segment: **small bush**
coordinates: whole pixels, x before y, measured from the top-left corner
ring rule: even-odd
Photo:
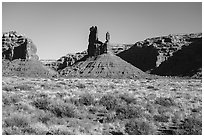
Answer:
[[[99,105],[101,105],[105,106],[107,110],[113,110],[119,105],[119,101],[118,98],[114,97],[116,96],[110,95],[106,95],[102,96],[102,97],[99,101]]]
[[[86,88],[85,84],[79,83],[75,86],[78,88],[79,88],[83,89]]]
[[[118,96],[121,98],[119,99],[124,100],[127,104],[134,103],[132,104],[136,103],[136,99],[132,96],[128,94],[122,94]]]
[[[187,118],[179,125],[179,131],[178,129],[177,134],[182,135],[202,135],[202,119],[199,119],[192,116],[191,116]]]
[[[116,112],[117,118],[122,119],[126,119],[137,118],[141,117],[142,111],[140,108],[136,107],[133,105],[119,105],[115,110]]]
[[[131,120],[125,124],[125,132],[126,132],[130,135],[154,135],[156,133],[156,129],[155,125],[152,124],[147,121],[146,121],[142,119],[133,119],[135,120]]]
[[[13,87],[16,89],[25,90],[23,91],[28,91],[32,89],[34,87],[32,87],[28,85],[20,85]]]
[[[154,115],[153,117],[155,121],[162,122],[169,122],[169,117],[164,115]]]
[[[27,134],[44,135],[46,135],[46,134],[48,131],[48,129],[46,125],[40,122],[36,122],[38,123],[34,123],[30,125],[27,131]]]
[[[44,97],[39,97],[41,98],[36,98],[31,104],[37,108],[40,109],[47,110],[48,108],[49,103],[50,105],[50,100],[49,99]]]
[[[36,111],[35,119],[36,117],[38,122],[39,121],[43,123],[43,124],[47,124],[49,120],[50,121],[52,118],[53,120],[54,114],[50,113],[52,112],[46,111],[38,111],[37,113]]]
[[[94,97],[90,94],[83,94],[79,99],[79,103],[83,105],[89,106],[90,105],[94,105]]]
[[[12,94],[2,93],[2,101],[4,105],[11,105],[16,103],[20,101],[21,99],[20,95],[16,94]]]
[[[176,104],[172,98],[162,97],[158,97],[160,98],[156,98],[155,103],[155,104],[159,104],[159,105],[167,107],[173,106],[177,105]]]
[[[55,101],[54,103],[54,101],[48,106],[48,110],[50,111],[58,117],[75,117],[75,107],[74,105],[69,103],[65,103],[62,101]]]
[[[54,125],[50,127],[49,130],[49,134],[54,135],[74,135],[71,133],[73,132],[68,129],[71,129],[63,125]]]
[[[6,127],[8,128],[3,128],[2,133],[4,135],[23,135],[24,134],[21,130],[21,128],[17,127]]]
[[[3,85],[2,90],[7,91],[15,91],[15,88],[13,86],[5,85],[7,86],[4,86]]]
[[[21,102],[23,101],[16,103],[15,105],[17,110],[20,111],[25,111],[30,112],[35,110],[35,108],[26,102]]]
[[[13,114],[4,120],[4,123],[6,127],[15,127],[13,126],[20,127],[25,127],[29,125],[30,121],[30,120],[26,115],[19,113],[15,113]]]

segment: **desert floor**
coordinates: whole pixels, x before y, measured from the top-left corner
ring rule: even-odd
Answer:
[[[89,134],[99,135],[144,134],[202,134],[202,81],[198,79],[175,79],[171,78],[153,79],[141,79],[137,80],[125,79],[86,79],[72,78],[68,79],[60,78],[53,79],[35,78],[13,77],[3,77],[2,80],[2,134],[42,134],[53,134],[58,135],[65,134],[69,135],[74,134],[82,135]]]

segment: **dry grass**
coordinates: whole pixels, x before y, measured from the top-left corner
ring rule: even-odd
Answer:
[[[178,135],[197,135],[202,133],[202,84],[201,80],[187,79],[142,79],[138,80],[124,79],[52,79],[12,77],[3,77],[2,83],[2,114],[3,118],[2,125],[3,129],[1,134],[16,135],[88,135],[145,135],[149,134],[154,135],[169,135],[173,134]]]

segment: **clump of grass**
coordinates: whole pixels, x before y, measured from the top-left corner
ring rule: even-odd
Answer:
[[[156,134],[156,126],[145,120],[141,119],[135,119],[133,120],[133,119],[131,120],[125,124],[125,132],[126,132],[130,135],[152,135]]]
[[[161,115],[154,115],[153,117],[155,121],[162,122],[169,122],[169,116]]]
[[[46,134],[49,130],[47,126],[44,124],[40,122],[38,122],[36,123],[30,124],[27,131],[28,134],[42,135],[46,135]]]
[[[115,109],[117,118],[122,119],[126,119],[137,118],[141,117],[142,113],[142,111],[139,107],[135,107],[135,105],[120,105]]]
[[[85,84],[79,83],[75,86],[78,88],[82,89],[86,88]]]
[[[136,99],[132,96],[129,94],[121,94],[120,93],[119,98],[124,101],[128,104],[134,103],[132,104],[136,103]]]
[[[48,110],[54,114],[58,117],[75,117],[75,106],[72,104],[68,103],[64,103],[64,102],[60,100],[55,100],[57,101],[52,101],[50,105],[49,103]]]
[[[2,95],[2,99],[3,105],[11,105],[16,103],[20,101],[21,99],[20,95],[16,94],[8,94],[3,92]]]
[[[54,126],[50,126],[49,129],[49,134],[54,135],[73,135],[73,131],[72,133],[69,128],[64,125],[52,125]]]
[[[21,128],[17,127],[5,127],[7,128],[3,128],[2,134],[5,135],[23,135],[24,134],[21,130]]]
[[[7,91],[15,91],[15,88],[13,86],[5,85],[7,86],[4,86],[3,85],[2,90]]]
[[[17,89],[27,91],[31,90],[33,87],[28,85],[24,85],[26,84],[22,85],[18,85],[13,88]]]
[[[101,105],[105,106],[107,110],[114,110],[119,104],[119,99],[116,97],[112,95],[110,95],[106,94],[108,95],[103,95],[101,99],[99,101],[99,105]]]
[[[35,98],[33,102],[31,104],[37,108],[40,109],[47,110],[50,103],[50,100],[48,98],[44,97],[38,97],[40,98]]]
[[[202,118],[199,119],[193,116],[190,116],[186,118],[179,126],[179,131],[178,129],[177,134],[182,135],[202,135]]]
[[[94,105],[95,101],[94,102],[94,97],[92,95],[88,93],[89,94],[83,94],[79,99],[79,104],[86,105],[87,106]]]
[[[35,117],[37,120],[38,121],[44,123],[42,124],[47,124],[48,122],[49,121],[53,119],[54,115],[55,114],[50,113],[52,112],[46,111],[40,110],[42,111],[37,111]]]
[[[8,117],[3,121],[5,126],[8,127],[25,127],[29,125],[31,121],[30,120],[28,116],[24,114],[20,113],[13,113],[15,114],[10,114],[12,115]]]
[[[16,103],[15,105],[17,110],[20,111],[24,111],[31,112],[35,110],[35,108],[28,103],[26,102],[21,102],[23,101]]]
[[[156,104],[160,104],[159,105],[167,107],[173,106],[177,105],[176,104],[172,98],[163,97],[160,97],[156,98],[156,99],[154,103]]]

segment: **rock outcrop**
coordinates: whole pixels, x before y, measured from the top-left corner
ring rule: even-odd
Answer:
[[[24,36],[20,34],[19,34],[15,31],[9,31],[11,32],[7,32],[3,33],[2,40],[2,57],[3,59],[7,59],[11,61],[17,59],[26,59],[37,60],[39,59],[37,55],[36,56],[37,48],[34,44],[31,39],[27,38]]]
[[[110,34],[108,38],[108,35],[107,38],[105,39],[107,39],[105,43],[102,42],[98,40],[98,33],[97,26],[94,27],[93,25],[90,29],[89,39],[88,42],[89,40],[88,51],[87,49],[88,53],[88,56],[96,56],[100,55],[104,53],[107,53],[107,42],[108,42],[110,38]]]
[[[98,34],[97,27],[92,26],[90,29],[89,39],[89,43],[87,51],[80,52],[73,54],[68,54],[64,56],[63,56],[56,61],[51,61],[53,62],[47,61],[42,61],[43,64],[50,67],[55,69],[55,70],[59,71],[65,68],[66,67],[71,66],[76,62],[81,59],[86,55],[92,57],[90,56],[95,56],[95,57],[102,54],[109,52],[110,53],[117,54],[121,52],[130,48],[134,44],[116,44],[110,43],[110,34],[108,31],[106,34],[106,39],[104,43],[98,40]]]
[[[57,77],[58,73],[55,71],[45,66],[38,60],[38,56],[36,55],[37,49],[37,48],[33,43],[31,39],[27,38],[24,36],[19,34],[15,31],[9,31],[11,32],[3,33],[2,40],[2,76],[10,76],[29,77]]]
[[[172,35],[145,39],[147,40],[137,42],[129,49],[119,53],[118,56],[128,62],[144,71],[154,74],[165,76],[190,76],[194,74],[193,72],[197,73],[197,70],[201,70],[202,66],[202,33],[198,33],[194,34]]]
[[[100,42],[98,39],[97,29],[96,25],[94,28],[93,25],[90,29],[88,50],[88,54],[79,60],[77,60],[74,64],[69,66],[67,63],[67,67],[59,71],[62,76],[69,77],[81,77],[102,78],[131,78],[135,79],[140,78],[147,78],[152,77],[139,69],[130,64],[113,54],[109,47],[110,35],[107,31],[106,35],[106,39],[105,43]]]

